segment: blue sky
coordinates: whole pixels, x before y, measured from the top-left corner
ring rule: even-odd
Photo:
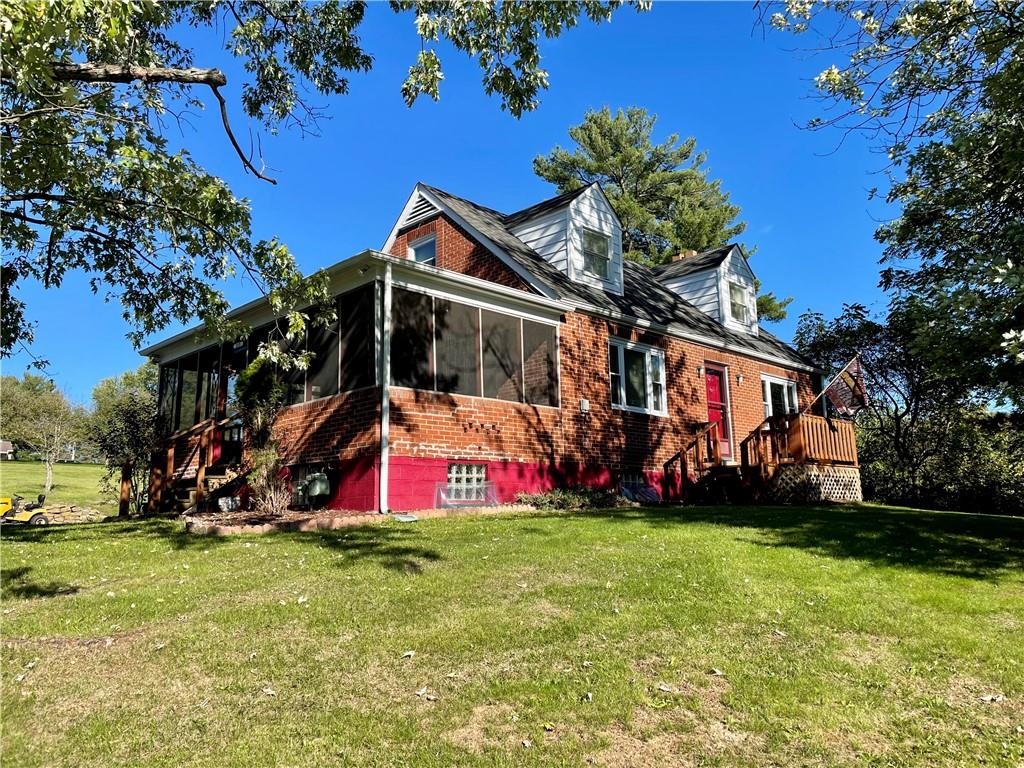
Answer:
[[[551,83],[539,109],[516,121],[482,90],[476,65],[457,52],[440,50],[445,73],[440,102],[422,99],[410,110],[402,103],[399,88],[420,46],[409,15],[395,15],[384,5],[371,6],[360,36],[376,60],[371,74],[353,76],[349,96],[314,99],[328,114],[315,138],[290,129],[261,137],[264,155],[279,183],[274,187],[244,174],[211,108],[191,119],[192,127],[168,126],[171,139],[187,144],[197,159],[252,201],[255,232],[260,237],[277,236],[287,243],[307,272],[335,262],[368,247],[380,247],[415,182],[421,180],[500,210],[517,210],[555,192],[532,172],[531,159],[559,144],[568,146],[567,128],[580,122],[587,108],[641,106],[659,115],[657,139],[671,133],[694,137],[709,156],[708,167],[741,210],[749,229],[741,239],[759,248],[751,264],[767,289],[795,297],[788,320],[771,328],[784,338],[790,338],[799,314],[810,308],[831,316],[846,302],[881,303],[877,285],[880,248],[871,236],[886,208],[868,200],[868,189],[884,185],[883,160],[858,136],[843,142],[835,130],[814,133],[798,128],[822,106],[811,98],[811,78],[833,60],[797,50],[798,38],[756,29],[750,4],[657,3],[647,14],[621,9],[608,25],[584,24],[541,48]],[[127,326],[116,303],[104,304],[91,294],[85,277],[72,276],[58,291],[23,285],[31,316],[39,321],[33,353],[50,361],[49,373],[74,401],[86,402],[97,380],[137,366],[142,360],[125,337]],[[188,34],[197,47],[196,64],[220,66],[228,73],[227,98],[235,97],[231,121],[243,142],[249,131],[237,102],[241,72],[220,48],[220,33]],[[234,303],[255,297],[255,289],[239,280],[226,288]],[[19,374],[30,360],[23,353],[3,362],[4,373]]]

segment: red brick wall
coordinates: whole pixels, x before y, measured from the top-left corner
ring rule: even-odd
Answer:
[[[460,226],[441,215],[400,233],[391,248],[391,255],[406,257],[409,242],[431,234],[436,235],[436,267],[446,269],[518,289],[532,292],[531,288],[511,269],[487,249],[473,240]]]
[[[732,354],[728,354],[673,338],[638,333],[583,314],[570,313],[560,330],[561,410],[480,398],[392,389],[391,455],[430,458],[567,463],[607,467],[614,472],[658,471],[700,423],[707,421],[706,389],[698,368],[709,362],[727,366],[734,446],[762,422],[763,414],[760,374],[765,373],[797,380],[801,406],[813,399],[812,377]],[[668,416],[661,417],[612,409],[606,364],[608,339],[614,335],[666,349],[666,377],[668,392]],[[589,399],[589,414],[580,413],[580,399]]]
[[[288,407],[279,412],[274,424],[273,435],[285,464],[311,464],[356,458],[379,453],[380,425],[380,388],[372,387]]]

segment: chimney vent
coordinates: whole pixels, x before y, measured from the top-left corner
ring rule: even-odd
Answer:
[[[686,249],[677,254],[672,257],[672,262],[677,262],[697,255],[697,251],[692,249]]]

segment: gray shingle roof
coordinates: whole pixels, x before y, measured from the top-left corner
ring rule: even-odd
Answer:
[[[758,336],[733,332],[660,283],[664,273],[633,262],[624,262],[623,295],[618,295],[571,280],[569,276],[549,263],[509,231],[510,220],[517,223],[527,220],[521,215],[532,210],[537,215],[565,204],[567,196],[580,194],[581,190],[555,197],[509,216],[424,184],[425,188],[473,228],[501,249],[518,265],[561,297],[604,310],[701,336],[731,346],[773,356],[805,366],[814,366],[812,362],[769,332],[761,328]],[[724,259],[730,246],[724,246],[719,263]]]
[[[705,251],[689,257],[653,268],[652,272],[657,279],[663,281],[706,269],[718,267],[725,259],[731,250],[737,246],[730,244]]]

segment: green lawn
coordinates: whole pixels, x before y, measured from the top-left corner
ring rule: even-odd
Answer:
[[[1020,765],[1024,757],[1024,520],[869,508],[739,508],[612,511],[573,516],[548,514],[387,523],[334,532],[212,539],[186,536],[178,522],[146,521],[3,531],[2,708],[4,764],[25,766],[607,765],[612,766],[905,766]]]
[[[46,504],[69,504],[97,508],[105,501],[116,501],[116,493],[102,493],[99,484],[106,470],[99,464],[67,464],[61,463],[54,466],[54,484],[46,500]],[[13,462],[0,462],[0,496],[22,495],[27,500],[34,500],[37,495],[43,492],[45,477],[45,465],[39,461],[17,461]]]

